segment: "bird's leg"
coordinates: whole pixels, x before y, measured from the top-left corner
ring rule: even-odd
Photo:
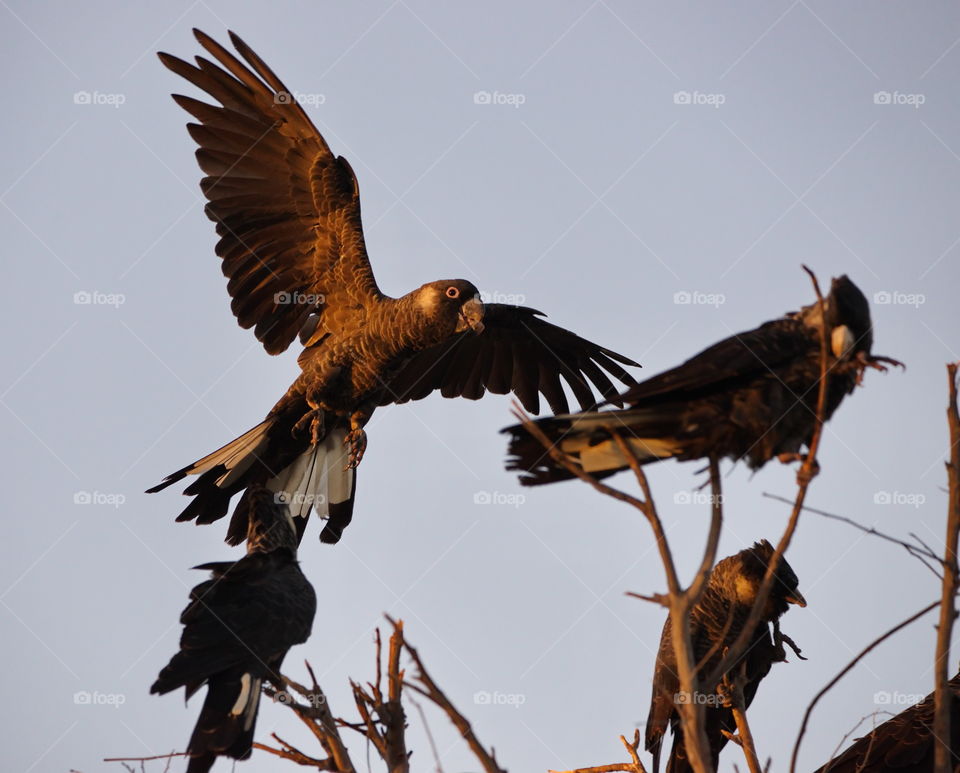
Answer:
[[[797,473],[798,483],[809,483],[819,473],[820,469],[819,463],[815,459],[811,469],[807,472],[806,463],[809,456],[795,452],[779,453],[777,459],[784,464],[789,464],[793,462],[800,462],[801,466]]]
[[[773,622],[774,634],[774,639],[778,652],[778,662],[785,662],[787,658],[784,644],[788,645],[793,651],[799,660],[808,660],[802,655],[802,651],[790,636],[782,632],[779,625],[779,621]]]
[[[895,359],[883,356],[877,356],[869,355],[861,351],[856,355],[855,360],[857,371],[857,383],[859,386],[862,382],[864,373],[867,368],[872,368],[881,372],[886,372],[889,366],[895,366],[905,369],[905,365],[901,362]]]
[[[350,453],[348,462],[345,469],[355,468],[361,463],[367,444],[366,434],[363,428],[372,414],[372,409],[362,408],[353,412],[350,417],[350,430],[344,438],[344,444],[350,444]]]
[[[318,402],[308,394],[306,400],[311,409],[300,418],[291,430],[291,434],[295,436],[305,429],[309,424],[312,444],[316,446],[325,433],[324,428],[324,411],[320,403]]]
[[[734,705],[735,686],[730,679],[729,675],[725,675],[722,681],[717,687],[717,695],[722,706],[726,707],[730,707]]]

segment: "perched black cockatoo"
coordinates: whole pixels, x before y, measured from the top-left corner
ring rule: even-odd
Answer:
[[[568,459],[596,478],[603,478],[629,466],[610,431],[618,432],[642,463],[669,458],[684,460],[714,457],[746,460],[751,469],[759,468],[776,455],[786,462],[798,458],[800,449],[809,442],[815,427],[820,374],[821,330],[825,324],[829,349],[826,418],[830,418],[845,396],[853,391],[867,366],[885,370],[885,364],[901,364],[889,358],[871,355],[873,336],[868,300],[847,276],[834,279],[822,313],[818,303],[717,343],[678,366],[631,387],[620,399],[629,406],[623,410],[591,411],[537,420],[536,424]],[[572,474],[548,455],[541,443],[518,424],[503,430],[510,435],[507,468],[521,471],[520,480],[523,485],[538,485],[571,478]]]
[[[876,727],[873,731],[860,738],[841,754],[817,770],[816,773],[934,773],[935,738],[933,733],[934,717],[934,696],[932,693],[923,700]],[[951,697],[950,704],[950,714],[952,770],[960,769],[960,673],[949,681]]]
[[[208,692],[187,749],[190,760],[187,773],[206,773],[220,755],[243,760],[250,756],[263,681],[268,680],[281,689],[280,667],[289,648],[308,639],[316,610],[316,594],[297,564],[297,533],[287,505],[275,501],[277,494],[262,488],[252,488],[247,499],[247,555],[236,562],[214,562],[195,567],[212,571],[212,577],[191,590],[191,601],[180,617],[184,627],[180,643],[181,649],[160,673],[150,692],[163,694],[184,686],[187,699],[206,683]]]
[[[716,563],[700,600],[690,612],[690,629],[695,663],[702,664],[698,675],[703,678],[716,667],[744,628],[766,571],[775,552],[772,544],[765,540]],[[673,732],[673,745],[666,769],[668,773],[692,771],[683,742],[683,730],[677,706],[678,701],[697,700],[705,705],[705,729],[715,770],[721,751],[729,739],[720,731],[737,732],[732,709],[725,705],[717,685],[702,685],[696,696],[685,696],[680,689],[669,615],[662,632],[654,673],[651,703],[646,726],[645,746],[654,758],[653,772],[658,772],[661,748],[668,724]],[[786,660],[777,622],[791,604],[807,605],[798,588],[798,579],[785,559],[781,557],[776,570],[775,579],[760,622],[745,653],[729,673],[734,676],[745,665],[747,681],[743,689],[746,707],[752,702],[760,682],[768,673],[773,663]]]
[[[287,496],[301,536],[313,504],[329,519],[320,539],[335,543],[352,517],[356,468],[366,445],[364,426],[377,406],[420,399],[437,390],[444,396],[478,399],[488,392],[516,395],[528,411],[537,412],[541,393],[555,413],[569,410],[562,382],[566,382],[583,409],[595,405],[598,395],[620,404],[608,374],[628,385],[637,383],[621,366],[636,362],[544,321],[542,313],[527,307],[482,303],[476,287],[466,280],[433,281],[397,299],[383,294],[377,286],[364,245],[357,178],[346,160],[333,154],[296,99],[257,54],[233,33],[229,35],[243,62],[202,32],[194,34],[215,62],[198,55],[195,66],[167,54],[159,54],[164,65],[214,98],[218,106],[175,94],[175,101],[198,120],[187,127],[197,145],[207,212],[221,238],[216,246],[239,325],[254,331],[269,354],[281,353],[299,336],[305,348],[299,358],[301,374],[263,422],[220,449],[166,477],[151,493],[193,474],[200,477],[183,492],[194,498],[177,519],[209,523],[226,515],[231,497],[257,483]],[[240,501],[228,532],[228,543],[237,544],[246,535],[245,504]]]

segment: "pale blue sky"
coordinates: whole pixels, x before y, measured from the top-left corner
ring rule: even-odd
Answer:
[[[809,503],[938,546],[945,512],[945,361],[960,358],[957,342],[960,11],[954,4],[885,2],[630,3],[617,0],[513,3],[241,3],[176,1],[162,4],[11,2],[0,6],[5,128],[0,160],[0,213],[10,274],[2,310],[7,363],[0,386],[8,538],[0,546],[0,632],[7,661],[1,730],[7,770],[120,770],[100,758],[183,749],[200,704],[147,694],[150,683],[178,645],[177,616],[199,575],[188,566],[238,555],[222,543],[226,522],[200,528],[173,522],[185,501],[173,490],[147,497],[143,489],[258,422],[296,375],[295,353],[271,359],[233,319],[200,197],[192,144],[170,91],[193,92],[153,56],[158,48],[186,58],[199,51],[189,29],[198,26],[223,41],[232,27],[299,93],[333,149],[348,158],[359,176],[368,248],[382,289],[397,295],[431,279],[462,275],[490,294],[517,296],[580,333],[640,360],[650,376],[728,335],[812,301],[802,261],[822,277],[847,272],[874,302],[876,351],[906,360],[907,373],[871,374],[828,427]],[[370,425],[354,524],[336,549],[320,545],[311,527],[301,560],[321,599],[312,640],[291,653],[285,670],[301,679],[310,657],[337,711],[349,714],[347,677],[370,678],[372,629],[384,611],[401,618],[435,676],[510,771],[532,771],[612,762],[624,756],[616,736],[644,722],[663,611],[623,596],[665,587],[648,529],[637,514],[574,483],[522,492],[502,467],[509,400],[493,396],[477,404],[437,399],[380,411]],[[750,711],[760,752],[784,768],[802,711],[813,694],[867,642],[938,595],[936,579],[900,549],[808,514],[789,554],[810,607],[789,612],[783,623],[810,659],[775,667]],[[883,693],[927,693],[934,640],[932,615],[876,651],[827,698],[813,717],[800,768],[813,769]],[[761,537],[778,537],[788,510],[761,493],[793,494],[793,471],[772,465],[755,475],[727,464],[724,556]],[[674,501],[696,483],[696,464],[651,467],[651,479],[683,569],[691,572],[702,548],[708,509]],[[477,768],[442,716],[430,715],[447,772]],[[266,704],[258,725],[317,751],[287,712]],[[433,766],[415,714],[410,739],[418,771]],[[477,691],[524,696],[521,706],[474,705]],[[524,495],[521,506],[473,504],[477,492]],[[76,704],[77,692],[123,697],[121,706]],[[242,771],[276,770],[273,760],[257,753]],[[674,303],[684,291],[710,302]]]

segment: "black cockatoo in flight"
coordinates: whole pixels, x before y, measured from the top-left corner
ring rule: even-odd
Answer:
[[[303,347],[298,378],[261,423],[218,450],[167,476],[151,493],[193,474],[199,477],[183,492],[194,498],[177,520],[209,523],[226,515],[232,496],[260,484],[287,497],[302,536],[312,505],[329,518],[320,540],[335,543],[352,517],[357,465],[366,446],[365,424],[378,406],[420,399],[437,390],[445,397],[481,398],[485,393],[515,394],[528,411],[537,412],[541,393],[555,413],[569,410],[562,383],[566,383],[583,409],[595,405],[598,396],[619,403],[610,375],[627,385],[637,383],[621,366],[637,363],[548,322],[533,308],[481,302],[476,286],[462,279],[432,281],[398,298],[386,296],[377,286],[364,244],[357,179],[347,160],[334,154],[293,95],[255,52],[233,33],[229,35],[242,61],[204,33],[194,30],[198,41],[214,60],[198,55],[195,65],[165,53],[158,54],[164,65],[209,95],[218,105],[176,94],[173,99],[198,121],[187,126],[197,145],[207,212],[220,238],[216,247],[238,323],[253,330],[269,354],[284,352],[299,335]],[[227,541],[234,545],[245,539],[247,506],[241,497],[228,530]]]

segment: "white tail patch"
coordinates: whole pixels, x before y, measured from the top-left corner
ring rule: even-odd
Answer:
[[[619,469],[630,465],[617,443],[612,440],[604,441],[592,446],[588,445],[587,439],[574,438],[560,442],[560,446],[562,451],[576,455],[584,471],[593,472]],[[643,462],[653,459],[669,458],[679,453],[680,449],[668,439],[648,438],[628,438],[628,443],[639,461]]]
[[[186,474],[201,474],[223,463],[226,470],[217,480],[217,486],[222,487],[229,484],[248,469],[257,458],[257,454],[263,450],[267,442],[267,431],[270,425],[269,421],[264,421],[226,445],[199,460],[192,465]]]
[[[347,501],[352,497],[354,481],[354,469],[345,469],[349,458],[349,447],[343,443],[346,433],[346,429],[338,428],[329,432],[316,447],[312,447],[267,483],[267,489],[279,494],[284,502],[288,504],[291,516],[295,518],[307,518],[314,507],[321,518],[329,517],[329,505]]]
[[[352,495],[354,480],[354,469],[345,469],[349,460],[349,446],[344,443],[346,429],[338,429],[330,433],[324,441],[325,461],[325,475],[327,482],[327,504],[337,504],[348,501]]]
[[[245,731],[251,728],[256,717],[259,703],[262,679],[253,677],[250,673],[244,673],[241,678],[241,689],[237,699],[230,711],[230,716],[243,716],[243,727]]]
[[[252,727],[256,719],[260,698],[262,681],[260,678],[252,679],[251,692],[245,714],[243,727],[245,731],[249,731]]]
[[[242,714],[247,709],[247,705],[249,700],[252,683],[252,677],[250,673],[244,673],[241,678],[241,690],[234,705],[231,709],[230,714],[234,716]]]

